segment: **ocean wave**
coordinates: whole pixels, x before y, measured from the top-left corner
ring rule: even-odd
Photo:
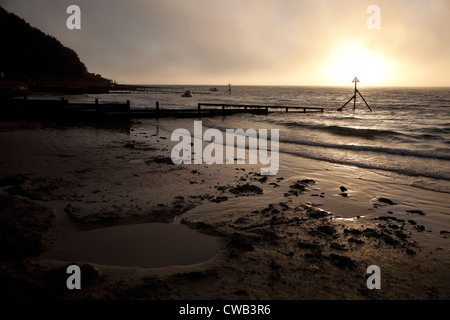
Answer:
[[[409,176],[413,176],[429,178],[433,179],[440,180],[450,181],[450,176],[444,172],[439,172],[435,171],[431,172],[426,172],[422,170],[418,169],[414,167],[394,166],[388,166],[385,164],[380,164],[368,162],[363,162],[355,160],[349,159],[344,160],[331,158],[324,154],[314,154],[307,152],[302,152],[290,150],[282,150],[283,153],[289,154],[295,156],[300,156],[309,159],[329,162],[338,164],[355,166],[360,168],[380,170],[397,173]],[[450,190],[434,189],[436,191],[450,193]]]
[[[424,132],[428,132],[434,134],[446,134],[450,133],[450,127],[436,127],[434,128],[429,128],[423,129]]]
[[[417,137],[423,138],[421,139],[432,140],[440,140],[443,138],[437,135],[424,133],[425,134],[421,134]]]
[[[345,126],[335,125],[330,125],[314,123],[308,123],[301,121],[270,120],[272,119],[266,121],[277,125],[281,125],[288,128],[293,129],[303,129],[319,131],[330,133],[338,136],[347,137],[356,137],[365,139],[370,140],[374,140],[378,138],[387,139],[385,138],[400,139],[405,139],[407,140],[416,138],[416,135],[410,135],[403,133],[391,130],[380,129],[364,128],[358,128]]]
[[[332,125],[328,126],[324,125],[310,125],[300,124],[296,122],[286,122],[284,125],[291,128],[294,127],[308,127],[309,129],[325,131],[336,135],[343,136],[348,136],[359,137],[367,139],[373,139],[377,137],[396,136],[402,136],[403,134],[395,131],[387,130],[374,129],[364,128],[355,128],[342,126]]]
[[[450,160],[450,154],[447,152],[440,153],[435,150],[417,150],[376,146],[363,145],[330,143],[326,142],[302,139],[297,136],[285,138],[280,134],[279,142],[301,146],[318,147],[330,149],[343,150],[355,151],[372,152],[382,154],[387,154],[412,157],[445,160]],[[223,132],[227,129],[208,123],[204,123],[203,126],[218,129]]]
[[[299,129],[319,131],[324,132],[343,137],[355,137],[370,140],[390,139],[408,143],[416,143],[422,140],[443,140],[445,135],[450,133],[450,127],[443,125],[436,125],[436,127],[429,128],[425,127],[417,128],[409,126],[409,129],[403,128],[402,132],[393,130],[369,128],[361,128],[342,125],[337,124],[329,125],[323,123],[299,121],[289,121],[277,119],[267,119],[262,122],[268,122],[279,126],[283,126],[292,129]],[[343,120],[346,121],[354,119],[350,117],[341,118],[327,117],[327,121]],[[392,120],[397,120],[395,119],[384,119],[379,121]],[[356,122],[361,118],[355,118]]]
[[[302,145],[315,147],[319,147],[331,149],[336,149],[356,151],[363,151],[396,155],[405,156],[424,158],[436,159],[441,160],[450,160],[450,155],[444,154],[436,153],[435,154],[436,150],[415,150],[395,148],[391,148],[376,146],[359,145],[347,144],[336,144],[317,141],[286,139],[280,138],[280,142],[298,145]]]

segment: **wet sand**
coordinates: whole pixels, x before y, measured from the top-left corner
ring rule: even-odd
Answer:
[[[69,126],[16,122],[2,123],[0,128],[1,162],[0,182],[1,260],[0,264],[1,296],[20,298],[101,299],[448,299],[450,295],[450,282],[446,273],[450,266],[448,247],[450,224],[448,216],[450,205],[447,195],[412,187],[413,177],[386,177],[377,172],[313,161],[282,154],[279,172],[274,176],[261,177],[259,165],[174,165],[169,156],[174,143],[170,141],[170,127],[190,128],[193,120],[161,120],[149,123],[134,122],[129,126]],[[150,268],[124,263],[96,263],[92,261],[45,259],[45,253],[61,245],[64,240],[107,227],[129,226],[149,223],[183,224],[206,235],[216,237],[220,244],[214,257],[193,265],[175,265]],[[66,265],[76,263],[82,267],[83,289],[73,292],[66,288]],[[381,270],[381,290],[368,290],[366,268],[377,264]]]

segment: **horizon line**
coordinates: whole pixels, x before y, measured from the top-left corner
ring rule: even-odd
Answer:
[[[263,87],[348,87],[353,87],[353,84],[343,85],[345,84],[329,85],[308,85],[282,84],[232,84],[231,82],[231,86]],[[151,83],[126,83],[116,82],[117,85],[147,86],[208,86],[212,87],[221,86],[227,87],[229,84],[196,84],[178,83],[180,84],[172,83],[157,83],[159,84]],[[387,85],[363,85],[359,84],[358,87],[372,87],[377,88],[381,87],[388,88],[435,88],[450,88],[450,85]]]

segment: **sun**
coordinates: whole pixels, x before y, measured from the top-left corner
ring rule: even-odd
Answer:
[[[359,44],[352,44],[340,47],[333,51],[327,63],[325,63],[322,72],[324,77],[327,81],[336,85],[347,85],[356,76],[366,85],[386,85],[391,82],[391,78],[395,70],[393,63],[376,52],[369,49]]]

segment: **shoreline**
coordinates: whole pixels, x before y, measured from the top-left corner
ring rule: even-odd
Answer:
[[[24,227],[21,231],[27,233],[39,226],[38,234],[29,236],[46,247],[54,240],[84,230],[91,230],[106,226],[148,222],[183,223],[198,231],[219,237],[225,243],[212,260],[192,266],[150,269],[104,266],[91,263],[85,267],[90,278],[86,289],[74,295],[65,288],[65,262],[39,262],[34,255],[24,254],[19,258],[2,260],[0,274],[6,285],[1,292],[2,297],[51,298],[56,292],[59,299],[369,299],[449,299],[449,281],[445,273],[449,265],[448,243],[449,219],[439,212],[450,206],[447,200],[437,198],[433,208],[433,191],[422,190],[384,178],[371,171],[281,154],[279,173],[261,181],[258,165],[174,165],[170,160],[170,129],[172,125],[191,128],[193,120],[185,119],[166,121],[160,119],[161,128],[150,122],[131,122],[130,131],[87,127],[54,128],[35,123],[25,129],[16,123],[1,124],[1,148],[14,151],[1,157],[2,204],[12,212],[23,212],[16,218],[29,223],[29,231]],[[382,290],[369,290],[365,285],[366,267],[377,263],[382,271]],[[243,188],[235,194],[229,190],[248,184],[263,189],[263,194],[252,194],[257,188]],[[341,195],[340,185],[348,188],[347,197]],[[2,219],[13,225],[9,217],[2,213]],[[379,199],[388,199],[398,204],[392,205]],[[29,211],[41,213],[30,219]],[[14,235],[8,234],[3,239],[14,240]],[[21,283],[23,287],[14,287],[12,283]]]

